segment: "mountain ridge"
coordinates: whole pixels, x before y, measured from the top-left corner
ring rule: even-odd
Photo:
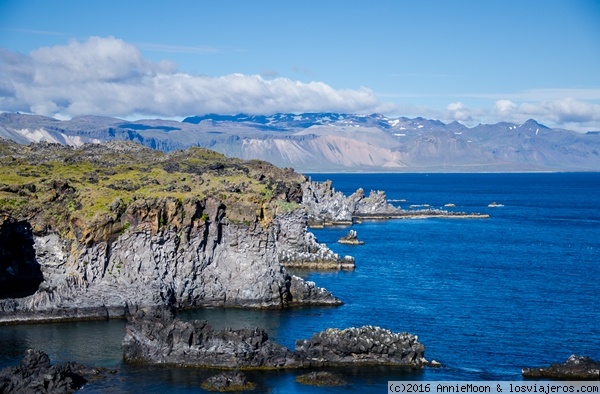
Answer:
[[[378,114],[363,115],[324,112],[316,113],[258,115],[242,114],[228,115],[212,114],[191,116],[180,121],[156,119],[128,120],[107,117],[83,116],[64,121],[44,116],[4,113],[0,114],[0,137],[23,143],[45,141],[69,145],[116,140],[129,140],[166,152],[197,146],[212,149],[231,157],[265,160],[282,167],[292,167],[302,172],[461,172],[564,171],[600,171],[600,139],[597,132],[577,133],[573,131],[551,128],[531,119],[521,124],[502,122],[468,127],[456,121],[446,124],[438,120],[402,117],[394,118]]]

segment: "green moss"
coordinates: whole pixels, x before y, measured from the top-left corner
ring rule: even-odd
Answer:
[[[74,234],[72,226],[81,226],[87,223],[101,223],[107,220],[117,220],[132,202],[136,200],[174,198],[183,203],[186,199],[201,200],[212,195],[226,202],[228,217],[243,223],[252,223],[264,203],[271,203],[275,198],[272,185],[286,185],[297,188],[303,177],[289,170],[282,170],[263,162],[234,159],[206,149],[196,148],[166,154],[129,143],[112,143],[117,149],[97,144],[75,149],[45,144],[20,145],[0,140],[0,214],[16,217],[31,217],[37,215],[61,234]],[[294,204],[281,201],[278,205],[278,211],[293,210]],[[168,225],[166,217],[158,218],[160,227]],[[185,220],[185,211],[182,210],[180,223]],[[120,235],[130,226],[126,223],[121,230]],[[204,213],[201,220],[208,221],[208,215]]]

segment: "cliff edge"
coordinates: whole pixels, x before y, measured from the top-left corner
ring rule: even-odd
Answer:
[[[306,235],[306,226],[285,227],[286,220],[306,217],[301,205],[303,176],[289,169],[280,169],[264,162],[231,159],[212,151],[196,148],[164,154],[132,143],[118,142],[85,145],[79,148],[43,143],[25,146],[2,140],[0,144],[0,240],[0,322],[41,321],[64,319],[99,318],[127,315],[131,307],[161,305],[177,307],[222,306],[273,308],[300,305],[336,305],[341,302],[327,291],[286,272],[278,260],[289,239],[303,239]]]

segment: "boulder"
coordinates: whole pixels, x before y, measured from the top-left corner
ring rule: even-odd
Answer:
[[[89,381],[100,376],[107,371],[103,369],[90,368],[76,363],[69,362],[52,365],[47,354],[37,350],[29,349],[18,366],[3,368],[0,372],[0,393],[7,394],[13,393],[26,394],[54,394],[71,393],[80,388]]]
[[[595,361],[588,357],[572,355],[562,364],[553,364],[548,367],[528,368],[523,368],[522,373],[523,377],[536,379],[541,378],[561,379],[580,380],[600,380],[600,362]]]

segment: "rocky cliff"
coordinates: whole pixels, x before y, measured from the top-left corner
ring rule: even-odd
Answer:
[[[307,239],[305,222],[295,220],[305,215],[300,205],[302,193],[300,187],[304,177],[289,170],[276,168],[264,162],[229,159],[216,153],[197,148],[165,154],[128,143],[115,143],[71,148],[53,144],[34,144],[26,146],[3,142],[0,146],[0,238],[11,241],[0,245],[0,255],[10,257],[0,262],[0,282],[4,285],[18,279],[28,284],[26,292],[7,290],[0,297],[0,322],[125,316],[133,306],[168,305],[180,308],[201,306],[272,307],[313,304],[339,305],[339,300],[323,289],[288,274],[279,262],[280,255],[306,246],[300,240]]]

